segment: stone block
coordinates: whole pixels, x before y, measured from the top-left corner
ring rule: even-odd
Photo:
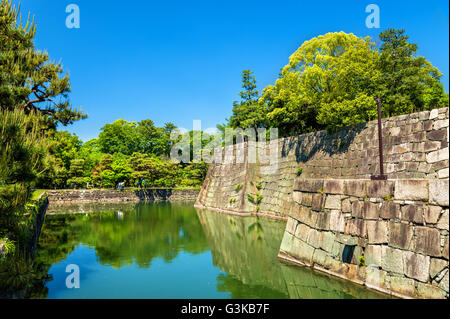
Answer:
[[[388,276],[387,279],[390,289],[394,292],[401,294],[405,296],[409,296],[411,297],[415,295],[415,281],[412,279],[407,278],[398,276]]]
[[[447,271],[445,275],[441,280],[439,284],[439,287],[444,290],[448,295],[449,291],[449,271]]]
[[[441,161],[448,160],[449,158],[449,150],[447,146],[446,148],[440,149],[436,151],[431,152],[426,155],[426,159],[427,163],[435,163]]]
[[[434,299],[443,299],[447,296],[446,295],[445,291],[438,287],[433,285],[428,284],[418,283],[417,286],[417,291],[419,298]]]
[[[400,205],[390,200],[386,200],[385,202],[384,200],[380,209],[380,217],[384,219],[394,219],[399,218],[400,214]]]
[[[328,232],[325,231],[321,232],[320,233],[320,248],[330,253],[333,251],[333,246],[336,238],[334,234],[332,232]]]
[[[389,222],[389,245],[393,247],[404,249],[409,249],[413,235],[413,227],[407,224],[393,222]]]
[[[311,193],[301,193],[303,194],[302,197],[302,205],[311,207],[312,205],[312,198],[313,194]]]
[[[391,180],[386,180],[388,181],[369,181],[367,185],[367,195],[372,198],[383,198],[387,196],[393,197],[394,195],[394,190],[395,182]]]
[[[295,238],[296,237],[306,242],[309,231],[311,228],[306,225],[302,223],[299,223],[296,228],[295,234]]]
[[[301,207],[300,212],[297,217],[294,217],[298,220],[302,223],[303,223],[311,227],[313,227],[316,225],[318,214],[317,212],[313,211],[310,209],[305,207]]]
[[[421,226],[415,228],[414,251],[426,255],[439,257],[441,254],[440,238],[440,234],[438,230],[433,228],[425,227],[419,227]]]
[[[347,198],[348,199],[344,199],[341,203],[341,208],[342,212],[347,213],[353,212],[352,211],[352,205],[349,199]]]
[[[408,251],[403,251],[403,266],[405,274],[407,277],[415,279],[422,282],[428,282],[429,278],[430,262],[430,257]]]
[[[402,250],[383,245],[382,248],[382,269],[386,271],[395,273],[399,274],[403,274],[403,255]]]
[[[345,195],[360,197],[361,198],[365,196],[367,192],[366,189],[366,181],[362,180],[345,180],[344,183],[344,191]]]
[[[429,224],[436,224],[442,211],[442,208],[439,206],[429,206],[425,208],[424,213],[424,218],[426,223]]]
[[[412,222],[419,224],[423,224],[424,222],[424,213],[425,207],[424,205],[420,205],[410,204],[411,205],[406,205],[402,207],[401,212],[401,219],[405,221]]]
[[[321,213],[317,213],[317,215],[316,228],[322,230],[329,230],[330,226],[330,213],[326,212],[319,212]]]
[[[331,209],[340,210],[341,208],[341,199],[340,195],[327,195],[325,202],[325,208],[327,209]]]
[[[434,204],[442,206],[449,206],[449,182],[448,178],[443,180],[430,180],[429,183],[429,203]]]
[[[431,258],[430,263],[430,277],[433,279],[441,273],[444,269],[448,268],[448,261],[436,258]]]
[[[379,217],[379,205],[374,203],[368,202],[364,202],[363,205],[363,217],[366,219],[378,219]]]
[[[329,194],[344,194],[344,180],[334,179],[332,180],[325,180],[323,185],[324,193]]]
[[[340,232],[344,232],[345,228],[345,220],[344,215],[339,211],[335,210],[330,212],[330,230]]]
[[[386,272],[377,268],[371,267],[366,267],[366,284],[369,288],[373,288],[386,289],[386,281],[387,279]]]
[[[445,241],[444,247],[443,249],[442,256],[448,260],[449,260],[449,237],[447,234]]]
[[[395,185],[395,190],[394,195],[395,199],[402,200],[420,200],[427,201],[429,197],[428,189],[429,185],[427,180],[396,180]]]
[[[364,256],[365,258],[366,265],[370,267],[370,266],[381,267],[382,255],[382,246],[380,245],[368,245],[365,250]]]
[[[366,224],[367,225],[368,243],[373,244],[379,244],[386,243],[388,242],[387,229],[386,222],[382,221],[367,221]]]
[[[437,141],[442,141],[446,140],[447,134],[447,133],[446,129],[440,129],[438,130],[433,130],[427,133],[427,138],[428,140]]]
[[[285,232],[283,236],[283,237],[280,248],[281,251],[289,253],[291,251],[292,247],[292,245],[293,235],[287,232]]]
[[[286,231],[293,235],[295,234],[295,232],[298,222],[296,219],[289,217],[288,218],[286,225]]]
[[[324,180],[322,179],[308,179],[296,178],[294,182],[294,190],[304,192],[308,192],[313,193],[317,192],[321,189],[323,188]]]
[[[320,232],[315,229],[311,228],[308,232],[307,240],[307,244],[315,248],[319,248],[320,246]]]
[[[323,209],[324,201],[323,199],[324,195],[320,194],[313,194],[312,197],[312,210],[316,211],[320,211]]]
[[[361,202],[357,200],[352,203],[352,216],[355,217],[362,217],[362,213]]]
[[[293,198],[294,202],[296,202],[298,204],[302,204],[302,197],[303,193],[301,192],[294,191],[293,194]]]
[[[297,257],[296,258],[310,266],[312,265],[312,260],[313,254],[315,249],[311,246],[304,242],[298,239],[294,238],[292,243],[292,247],[290,253],[293,257]]]
[[[347,221],[345,225],[345,233],[351,234],[352,236],[365,237],[366,237],[367,232],[366,225],[366,221],[363,219],[352,219]]]

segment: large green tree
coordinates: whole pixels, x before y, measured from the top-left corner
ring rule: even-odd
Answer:
[[[380,34],[380,39],[382,42],[377,66],[380,72],[377,90],[377,94],[381,99],[383,103],[383,112],[385,116],[390,116],[448,106],[448,94],[445,94],[443,86],[439,81],[442,75],[439,70],[431,65],[431,63],[421,56],[416,56],[418,48],[416,44],[408,42],[409,37],[405,34],[405,30],[388,29]]]

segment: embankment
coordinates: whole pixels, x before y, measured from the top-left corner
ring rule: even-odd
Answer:
[[[122,191],[111,189],[106,189],[102,190],[51,190],[47,191],[48,197],[51,205],[58,205],[80,203],[100,203],[123,202],[152,201],[161,201],[165,200],[170,201],[182,200],[191,201],[195,201],[198,195],[199,191],[194,189],[126,189]]]

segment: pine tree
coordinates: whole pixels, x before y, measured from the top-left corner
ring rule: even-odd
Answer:
[[[5,110],[22,109],[28,114],[35,112],[43,115],[43,129],[54,128],[59,124],[66,125],[87,117],[86,115],[71,106],[68,96],[71,90],[69,76],[66,74],[62,76],[63,68],[61,64],[51,62],[47,53],[36,50],[34,46],[33,39],[36,33],[36,23],[28,17],[26,24],[22,25],[18,10],[11,4],[11,0],[0,0],[0,109]]]

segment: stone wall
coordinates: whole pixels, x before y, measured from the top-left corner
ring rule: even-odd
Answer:
[[[112,189],[106,189],[104,190],[57,190],[47,191],[48,197],[51,205],[57,204],[55,205],[78,203],[88,203],[92,202],[99,203],[117,202],[138,201],[156,201],[167,200],[171,201],[180,200],[196,201],[199,191],[194,189],[184,189],[180,190],[172,189],[154,189],[134,190],[126,189],[123,191]]]
[[[374,289],[402,297],[437,298],[449,298],[449,180],[415,179],[405,179],[382,181],[333,179],[306,179],[296,178],[294,185],[293,199],[294,204],[288,218],[285,233],[281,245],[279,257],[289,261],[312,267],[318,270],[362,284]]]
[[[293,182],[301,170],[300,178],[316,178],[343,179],[369,178],[371,174],[379,173],[377,122],[373,121],[345,129],[331,135],[325,131],[316,132],[278,140],[278,169],[273,173],[267,174],[269,166],[259,162],[250,164],[246,156],[244,163],[223,164],[219,163],[211,164],[196,206],[236,212],[255,213],[286,217],[292,206],[292,198]],[[390,179],[448,179],[449,173],[449,108],[428,111],[383,119],[384,153],[384,168]],[[260,195],[261,202],[255,205],[248,200],[248,193],[253,196]]]

